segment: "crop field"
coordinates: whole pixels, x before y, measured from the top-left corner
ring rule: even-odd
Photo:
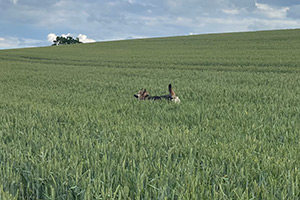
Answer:
[[[92,199],[295,199],[300,199],[300,30],[289,30],[218,34],[132,40],[61,46],[0,51],[0,199],[47,199],[51,200]],[[166,95],[170,82],[181,100],[180,104],[164,101],[139,101],[132,96],[144,87],[153,95]]]

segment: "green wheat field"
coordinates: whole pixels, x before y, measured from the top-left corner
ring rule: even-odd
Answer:
[[[0,199],[47,199],[51,200],[92,199],[271,199],[300,199],[300,30],[288,30],[217,34],[131,40],[11,50],[0,50]],[[180,104],[164,101],[139,101],[132,96],[144,87],[153,95],[166,95],[170,83],[181,100]]]

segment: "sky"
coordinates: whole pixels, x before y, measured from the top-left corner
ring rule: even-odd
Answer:
[[[118,40],[141,38],[160,37],[213,33],[236,32],[282,29],[287,29],[300,28],[300,0],[0,0],[0,49],[21,48],[27,47],[50,46],[57,35],[77,37],[84,43],[88,42]]]

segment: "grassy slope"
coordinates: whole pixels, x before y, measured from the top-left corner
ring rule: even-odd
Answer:
[[[300,91],[299,67],[300,61],[300,30],[289,30],[248,33],[237,33],[137,40],[109,42],[79,45],[0,51],[0,184],[4,191],[25,199],[36,198],[68,199],[133,198],[156,198],[216,199],[223,198],[246,199],[254,197],[264,199],[296,199],[300,197],[299,183],[300,175],[299,169]],[[169,83],[173,84],[175,91],[183,102],[179,105],[165,102],[140,102],[133,98],[133,94],[143,87],[147,88],[151,94],[165,94]]]

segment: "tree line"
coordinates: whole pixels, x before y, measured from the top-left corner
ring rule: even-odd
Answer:
[[[65,37],[61,36],[57,36],[55,40],[53,42],[52,46],[64,45],[71,44],[75,44],[82,43],[81,41],[80,43],[78,36],[75,40],[73,37],[69,36]]]

